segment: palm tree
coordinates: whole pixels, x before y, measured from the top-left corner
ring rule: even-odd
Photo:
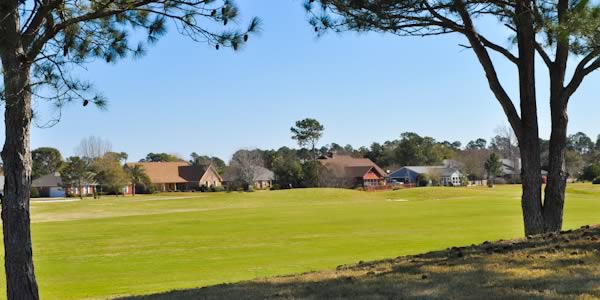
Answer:
[[[126,166],[126,170],[128,174],[132,184],[132,195],[135,196],[136,186],[139,184],[148,184],[150,181],[142,166],[138,165],[133,165],[135,166]]]

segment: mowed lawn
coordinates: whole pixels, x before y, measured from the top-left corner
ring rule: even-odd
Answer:
[[[422,188],[389,192],[368,193],[350,190],[322,189],[307,189],[246,193],[174,193],[65,202],[33,202],[32,207],[34,257],[42,299],[76,299],[85,298],[102,299],[128,295],[148,294],[177,289],[183,289],[270,276],[333,268],[339,265],[416,253],[492,240],[521,237],[520,186],[499,186],[495,188]],[[600,187],[589,184],[569,185],[565,215],[565,228],[575,228],[585,224],[600,224]],[[0,287],[4,289],[3,276]]]

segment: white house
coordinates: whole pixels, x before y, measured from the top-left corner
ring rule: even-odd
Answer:
[[[458,169],[445,166],[405,166],[389,174],[389,180],[394,183],[394,182],[408,184],[417,184],[417,177],[422,174],[439,176],[440,180],[440,184],[444,185],[457,186],[461,185],[461,178],[463,176]]]

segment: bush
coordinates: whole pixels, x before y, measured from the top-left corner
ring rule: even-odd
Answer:
[[[431,181],[428,175],[426,174],[422,174],[418,175],[416,180],[417,184],[417,186],[429,186],[431,182]]]
[[[280,190],[281,188],[282,187],[278,184],[273,184],[271,188],[269,189],[272,190]]]
[[[223,192],[224,190],[225,189],[221,186],[211,186],[209,190],[211,192]]]
[[[592,183],[595,184],[600,184],[600,176],[598,176],[598,177],[594,179]]]
[[[202,186],[199,186],[197,190],[201,192],[207,192],[209,189],[209,187],[205,185],[200,185]]]
[[[34,187],[31,188],[30,197],[32,198],[36,198],[40,197],[40,193],[38,188]]]
[[[592,181],[600,177],[600,164],[598,163],[594,163],[585,167],[582,174],[581,179],[585,180],[589,180]]]
[[[460,180],[461,182],[461,186],[468,186],[469,184],[469,179],[466,177],[461,177]]]

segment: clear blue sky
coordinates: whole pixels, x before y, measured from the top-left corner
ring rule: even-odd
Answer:
[[[227,160],[237,148],[276,148],[295,145],[290,138],[289,127],[298,119],[313,117],[322,122],[326,129],[321,144],[333,142],[358,146],[398,138],[401,132],[412,131],[438,139],[465,142],[479,137],[490,138],[497,126],[505,123],[504,114],[489,90],[480,66],[471,52],[457,45],[465,42],[459,35],[429,38],[402,38],[389,35],[348,33],[340,35],[332,33],[318,39],[308,24],[300,0],[238,0],[244,20],[256,15],[263,20],[263,32],[238,53],[228,49],[217,51],[204,44],[194,43],[172,30],[141,59],[120,61],[116,64],[93,63],[81,76],[94,82],[96,86],[109,100],[108,111],[74,105],[64,109],[61,123],[49,129],[32,129],[32,147],[53,146],[69,156],[82,138],[93,135],[111,140],[114,150],[128,152],[131,160],[138,160],[150,152],[176,153],[186,158],[192,152],[218,156]],[[570,132],[583,131],[594,137],[600,132],[598,113],[600,109],[600,76],[596,74],[587,80],[570,103]],[[546,84],[540,87],[540,118],[542,136],[549,134]],[[506,64],[499,64],[499,69],[511,96],[516,92],[516,70]],[[506,36],[493,30],[502,26],[488,26],[489,31],[499,43],[508,44]],[[540,81],[546,82],[545,70],[540,69]]]

